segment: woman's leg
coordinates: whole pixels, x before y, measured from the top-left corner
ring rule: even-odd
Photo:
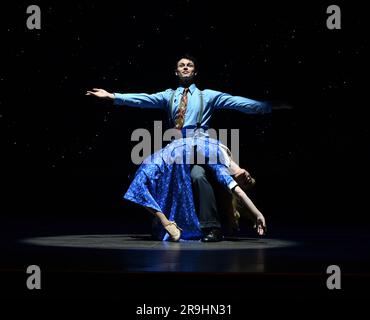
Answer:
[[[246,207],[251,214],[252,214],[254,222],[255,222],[255,228],[257,228],[257,232],[260,236],[261,235],[265,234],[266,230],[266,226],[264,217],[263,215],[257,208],[251,200],[242,189],[238,186],[237,186],[231,190],[242,202]]]
[[[164,226],[166,226],[171,223],[170,222],[165,215],[161,212],[155,211],[154,209],[147,207],[145,207],[146,209],[159,219],[161,223]]]
[[[181,236],[181,229],[177,226],[175,222],[173,221],[168,220],[166,216],[162,212],[156,211],[153,209],[149,207],[144,207],[151,213],[160,220],[161,223],[164,228],[168,233],[172,241],[179,241],[179,240]]]

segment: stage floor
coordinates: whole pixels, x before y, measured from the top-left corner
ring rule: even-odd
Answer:
[[[1,235],[3,290],[7,298],[22,299],[124,299],[140,302],[171,301],[242,301],[259,297],[266,299],[367,299],[366,289],[370,283],[370,236],[365,230],[344,228],[306,228],[289,226],[273,228],[273,233],[261,238],[251,234],[228,238],[218,243],[203,243],[199,241],[182,241],[178,243],[153,241],[148,234],[129,232],[130,225],[121,226],[113,221],[60,219],[38,220],[23,219],[2,221]],[[29,290],[26,285],[26,270],[29,265],[40,266],[42,288],[38,290]],[[331,265],[339,266],[341,271],[341,290],[331,290],[327,289],[327,268]]]

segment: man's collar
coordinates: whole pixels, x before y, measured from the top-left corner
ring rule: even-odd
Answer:
[[[190,85],[189,90],[190,94],[194,94],[192,93],[197,89],[195,84],[194,83]],[[177,90],[180,90],[178,91],[183,92],[184,88],[183,86],[179,86]]]

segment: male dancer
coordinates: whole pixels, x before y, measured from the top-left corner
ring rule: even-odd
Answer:
[[[152,94],[111,93],[101,89],[94,88],[93,91],[87,91],[86,95],[91,95],[100,98],[112,100],[115,105],[124,105],[132,107],[151,108],[158,108],[167,111],[172,122],[178,130],[197,127],[208,128],[213,111],[219,109],[229,109],[238,111],[249,114],[262,114],[271,112],[271,105],[265,102],[261,102],[238,96],[233,96],[229,94],[207,89],[200,91],[195,84],[195,80],[198,70],[197,60],[193,57],[188,55],[183,55],[176,63],[175,75],[177,76],[179,84],[177,89],[168,89],[164,91]],[[191,173],[195,202],[199,218],[200,225],[203,235],[201,240],[204,242],[213,242],[222,241],[223,238],[221,230],[220,216],[217,208],[215,195],[212,187],[208,180],[206,171],[204,167],[196,164],[192,166]],[[247,179],[251,179],[247,172]]]

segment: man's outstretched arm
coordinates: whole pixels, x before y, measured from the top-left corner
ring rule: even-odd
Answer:
[[[103,89],[94,88],[93,91],[87,91],[86,95],[91,95],[103,99],[112,100],[115,105],[125,105],[133,107],[150,108],[157,108],[164,109],[167,107],[171,94],[171,90],[169,89],[165,91],[157,93],[152,94],[140,93],[139,94],[135,93],[124,94],[120,93],[111,93]]]
[[[213,95],[213,107],[216,109],[223,109],[236,110],[244,113],[251,114],[260,114],[269,113],[272,111],[272,107],[270,103],[258,101],[243,97],[239,96],[234,96],[225,93],[214,91],[210,93]]]

